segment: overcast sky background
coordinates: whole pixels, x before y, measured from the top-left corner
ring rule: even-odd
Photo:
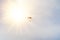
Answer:
[[[32,22],[26,25],[27,28],[25,28],[23,29],[23,33],[20,33],[16,34],[16,30],[10,31],[12,32],[7,32],[8,26],[10,26],[5,24],[1,21],[3,20],[0,20],[0,40],[59,40],[60,38],[60,0],[34,0],[36,1],[34,4],[32,0],[29,1],[29,2],[34,5],[33,11],[30,12],[32,13],[34,17],[33,16]],[[0,8],[0,18],[2,18],[3,13],[2,8],[3,10],[2,5],[6,3],[6,0],[0,0],[1,7]]]

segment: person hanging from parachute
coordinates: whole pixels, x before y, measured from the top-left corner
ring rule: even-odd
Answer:
[[[33,17],[28,16],[30,17],[26,17],[29,22],[31,22],[32,18]]]
[[[33,17],[28,17],[29,22],[31,22],[32,18]]]

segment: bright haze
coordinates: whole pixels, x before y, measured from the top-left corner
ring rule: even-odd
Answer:
[[[0,40],[60,40],[60,1],[58,0],[0,0],[1,7],[0,8]],[[32,17],[31,21],[29,18],[28,20],[28,17]]]

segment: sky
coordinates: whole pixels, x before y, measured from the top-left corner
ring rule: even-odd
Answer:
[[[1,7],[0,8],[0,20],[1,18],[0,23],[0,40],[60,40],[60,0],[28,0],[28,3],[31,3],[29,4],[30,6],[33,5],[33,6],[31,9],[29,6],[30,10],[29,10],[34,17],[32,17],[31,23],[27,22],[27,23],[22,30],[23,31],[21,31],[16,34],[16,32],[15,28],[11,30],[13,31],[9,32],[8,31],[8,27],[11,25],[6,24],[2,21],[3,13],[2,8],[3,10],[3,6],[1,5],[5,5],[3,4],[7,3],[7,0],[0,0]]]

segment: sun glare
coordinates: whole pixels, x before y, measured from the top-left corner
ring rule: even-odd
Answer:
[[[18,22],[22,22],[25,18],[27,16],[26,13],[25,9],[17,7],[13,7],[15,8],[10,9],[10,13],[9,16],[10,14],[9,18],[10,17],[12,21]]]
[[[30,15],[31,17],[32,15],[30,12],[31,9],[33,9],[29,7],[27,2],[24,3],[24,1],[20,0],[20,3],[19,0],[18,1],[19,2],[17,2],[13,3],[15,2],[11,2],[9,1],[6,5],[2,6],[4,7],[4,13],[2,18],[3,22],[4,23],[8,25],[9,25],[8,31],[9,30],[10,30],[14,27],[15,29],[15,25],[18,31],[19,27],[21,29],[26,27],[24,27],[20,26],[23,25],[23,26],[27,24],[24,23],[26,23],[29,21],[25,19],[31,19]],[[17,1],[17,0],[16,0],[16,1]],[[27,21],[27,22],[26,22],[26,21]]]
[[[4,18],[5,22],[12,23],[17,23],[15,24],[22,23],[25,21],[25,16],[26,18],[29,14],[27,8],[23,7],[22,5],[18,5],[15,3],[16,4],[12,3],[14,4],[10,4],[6,10],[6,12],[4,14]]]

